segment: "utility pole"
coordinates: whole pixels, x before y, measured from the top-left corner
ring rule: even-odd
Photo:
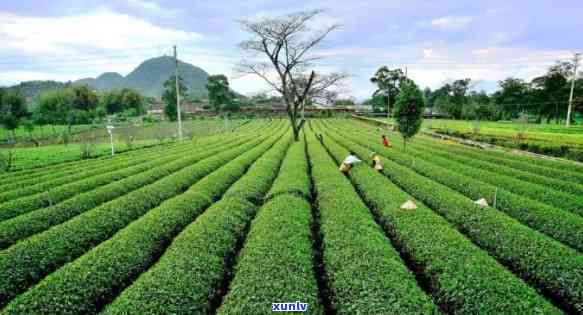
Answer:
[[[577,76],[577,69],[579,60],[581,53],[575,53],[574,60],[574,71],[571,84],[570,96],[569,101],[568,110],[567,114],[566,127],[569,127],[570,125],[571,116],[573,99],[574,89],[575,83]]]
[[[390,119],[390,84],[389,87],[387,89],[387,119]]]
[[[174,55],[175,61],[175,76],[176,94],[177,110],[178,132],[178,136],[179,140],[183,140],[182,131],[181,113],[180,100],[179,82],[178,67],[178,63],[176,46],[173,46]]]

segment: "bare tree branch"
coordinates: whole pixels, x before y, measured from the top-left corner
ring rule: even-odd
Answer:
[[[344,74],[318,74],[314,71],[308,71],[312,64],[323,58],[318,56],[310,56],[309,52],[320,44],[333,31],[339,28],[338,24],[331,25],[321,30],[313,30],[308,26],[323,10],[316,10],[295,13],[280,17],[266,17],[253,20],[249,19],[239,21],[243,29],[250,33],[252,37],[239,45],[242,50],[257,55],[264,55],[269,59],[271,66],[264,62],[245,62],[239,65],[239,73],[257,75],[282,95],[292,126],[296,140],[298,139],[299,129],[304,123],[297,123],[298,110],[308,98],[313,99],[317,98],[326,99],[336,94],[330,90],[348,76]],[[269,67],[278,75],[278,80],[269,78]]]

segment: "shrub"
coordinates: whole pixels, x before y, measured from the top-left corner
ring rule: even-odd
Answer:
[[[505,264],[510,266],[515,273],[530,283],[553,294],[562,304],[576,312],[583,312],[583,257],[576,251],[519,223],[513,219],[492,208],[481,209],[477,208],[473,201],[446,187],[416,173],[406,167],[383,160],[387,164],[384,171],[385,175],[407,192],[425,203],[435,211],[439,213],[456,226],[477,244]],[[365,156],[369,150],[345,142],[344,144],[361,156]]]
[[[0,205],[0,221],[6,220],[43,207],[52,207],[54,203],[62,201],[71,197],[79,198],[81,193],[90,191],[85,198],[86,202],[72,204],[68,202],[67,206],[79,209],[88,209],[82,206],[92,205],[94,206],[103,202],[122,195],[127,192],[152,182],[166,175],[166,169],[170,172],[175,171],[201,159],[220,152],[225,147],[218,147],[213,149],[209,152],[193,156],[187,156],[182,158],[178,155],[162,158],[160,164],[154,163],[155,166],[167,164],[160,168],[151,169],[152,165],[150,164],[137,165],[133,167],[92,177],[86,180],[78,181],[49,190],[51,183],[49,182],[40,186],[45,192],[38,194],[27,196],[4,203]],[[149,169],[151,170],[135,178],[133,177],[125,178],[138,173],[147,171]],[[32,188],[24,191],[36,191],[37,187]],[[89,190],[99,187],[95,192]],[[64,211],[67,215],[71,211]],[[17,196],[20,191],[15,191]],[[59,212],[63,212],[61,207]]]
[[[417,284],[414,277],[407,269],[399,256],[374,220],[369,210],[364,204],[346,179],[341,175],[333,161],[326,153],[314,136],[310,135],[308,142],[308,150],[321,219],[321,231],[323,239],[323,259],[331,294],[331,304],[341,314],[354,312],[391,314],[414,313],[436,313],[437,308]]]
[[[381,153],[400,164],[406,166],[427,177],[456,190],[473,199],[486,198],[491,205],[496,197],[496,208],[504,211],[523,223],[548,235],[578,250],[583,250],[583,218],[573,213],[583,213],[583,199],[572,196],[568,194],[549,190],[545,187],[522,182],[510,177],[472,168],[447,159],[437,157],[432,154],[426,154],[421,151],[416,151],[414,163],[410,157],[398,152],[391,151],[378,145],[373,145],[369,142],[363,141],[362,136],[358,139],[348,136],[354,142]],[[529,196],[549,203],[557,205],[561,208],[555,208],[523,196]],[[448,167],[454,167],[459,174],[450,172]],[[479,177],[482,181],[474,180]],[[493,186],[484,182],[491,182]],[[568,209],[571,213],[561,209]]]
[[[311,215],[311,207],[307,201],[294,195],[284,194],[270,199],[259,211],[251,226],[251,230],[240,253],[235,271],[235,276],[217,314],[272,314],[271,303],[278,301],[300,301],[309,305],[309,313],[321,313],[321,307],[317,297],[318,289],[312,266],[312,246],[310,229]],[[265,285],[268,278],[270,285]]]
[[[372,207],[379,217],[380,222],[391,235],[393,241],[401,246],[401,252],[410,259],[429,282],[436,301],[451,313],[523,313],[537,309],[547,313],[560,313],[533,289],[517,278],[503,266],[457,231],[444,219],[422,204],[417,202],[418,208],[413,211],[399,209],[401,204],[414,198],[401,190],[382,175],[365,165],[359,165],[350,171],[350,177],[365,200]],[[338,161],[349,152],[331,141],[324,144],[329,147],[332,154]],[[368,156],[360,156],[368,160]]]
[[[39,234],[33,236],[5,250],[0,258],[0,270],[9,270],[13,272],[0,274],[0,304],[5,303],[16,295],[29,287],[57,268],[81,255],[95,245],[111,237],[114,233],[145,213],[165,200],[182,192],[195,182],[223,164],[259,144],[260,139],[218,154],[182,169],[175,173],[166,170],[168,176],[152,184],[143,187],[123,197],[104,204],[90,211],[86,212],[63,224]]]
[[[277,137],[272,138],[232,160],[227,160],[232,154],[221,157],[223,162],[229,162],[200,180],[184,193],[174,198],[169,199],[134,222],[110,239],[73,262],[53,273],[32,289],[21,295],[7,306],[6,310],[29,313],[42,312],[59,313],[63,312],[86,313],[97,313],[99,305],[111,298],[120,289],[130,284],[134,277],[144,271],[155,261],[156,255],[162,251],[166,244],[210,205],[215,195],[204,195],[205,188],[211,186],[219,194],[225,191],[231,184],[245,173],[246,168],[268,149]],[[202,172],[207,173],[206,169],[197,168]],[[91,280],[87,279],[87,274],[91,275]]]

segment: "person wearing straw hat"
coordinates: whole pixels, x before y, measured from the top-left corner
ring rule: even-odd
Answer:
[[[383,167],[381,163],[380,162],[380,156],[375,152],[371,152],[370,156],[372,159],[372,163],[371,167],[375,170],[379,172],[383,171]]]
[[[348,173],[354,164],[356,164],[362,162],[361,160],[357,158],[354,152],[350,152],[349,154],[344,160],[340,166],[339,170],[344,173]]]

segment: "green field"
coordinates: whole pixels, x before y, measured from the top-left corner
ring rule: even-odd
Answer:
[[[426,129],[440,133],[489,143],[511,148],[521,149],[531,152],[583,161],[583,126],[579,125],[575,125],[568,128],[563,125],[551,124],[532,124],[534,123],[523,124],[515,122],[495,122],[483,121],[479,122],[439,119],[426,119],[423,125]]]
[[[0,154],[6,155],[10,152],[13,156],[11,171],[23,170],[83,159],[111,156],[111,147],[108,132],[103,128],[94,128],[72,135],[69,144],[53,144],[36,147],[28,145],[24,146],[10,146],[0,147]],[[175,122],[162,122],[157,124],[122,125],[114,128],[114,151],[119,153],[175,141],[177,136],[177,126]],[[247,122],[243,120],[230,120],[226,122],[220,119],[195,120],[183,122],[183,136],[192,141],[196,142],[199,138],[218,133],[230,131]]]
[[[31,139],[38,141],[40,145],[51,145],[64,143],[63,134],[70,134],[68,141],[69,143],[83,142],[86,138],[95,138],[99,141],[105,142],[109,141],[108,135],[106,131],[105,124],[98,124],[94,125],[72,125],[69,133],[68,126],[62,125],[48,126],[41,126],[35,125],[33,130],[29,132],[22,126],[15,130],[16,136],[16,144],[14,144],[12,132],[0,126],[0,143],[4,148],[17,147],[32,147],[34,144]],[[130,133],[138,140],[149,140],[161,138],[172,138],[177,136],[177,122],[163,121],[161,122],[129,122],[113,123],[116,128],[114,134],[117,140],[121,140],[125,134]],[[226,123],[224,119],[218,118],[209,118],[201,120],[187,120],[183,121],[183,132],[184,136],[189,137],[205,135],[225,129],[232,129],[245,122],[245,120],[239,119],[228,119]]]
[[[546,314],[583,313],[583,167],[575,164],[478,149],[418,134],[405,150],[398,134],[387,132],[393,148],[382,147],[380,135],[386,131],[362,122],[349,119],[311,119],[306,123],[299,142],[293,142],[287,120],[257,120],[241,125],[232,132],[201,135],[195,140],[178,141],[121,153],[114,157],[82,160],[0,174],[0,314],[271,314],[273,302],[307,303],[308,314]],[[345,174],[337,169],[350,150],[364,161]],[[377,173],[371,166],[372,152],[379,154],[384,170]],[[411,210],[400,209],[405,201],[413,201],[418,208]],[[484,197],[490,206],[481,207],[473,202]]]

